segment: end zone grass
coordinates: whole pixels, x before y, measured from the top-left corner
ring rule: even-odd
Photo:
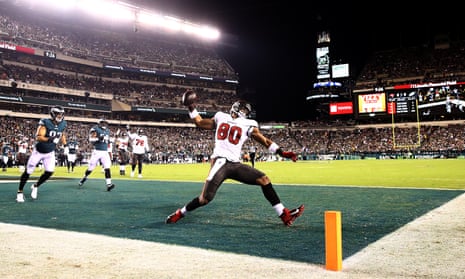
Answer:
[[[264,172],[270,177],[273,184],[295,185],[360,186],[371,186],[449,189],[465,189],[465,159],[432,159],[430,160],[356,160],[334,161],[299,161],[295,163],[289,161],[281,162],[257,162],[256,167]],[[208,173],[209,167],[208,163],[200,164],[185,164],[143,165],[143,180],[182,181],[204,181]],[[65,167],[58,167],[54,176],[80,178],[85,171],[85,167],[77,167],[74,173],[68,174]],[[130,167],[126,166],[126,176],[119,176],[119,166],[112,166],[112,175],[115,180],[124,179],[129,179]],[[103,175],[98,167],[89,177],[103,179]],[[7,173],[1,173],[0,175],[19,175],[16,169],[9,169]],[[36,173],[40,173],[37,168]]]

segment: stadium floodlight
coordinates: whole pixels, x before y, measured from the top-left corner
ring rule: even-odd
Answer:
[[[34,9],[38,8],[50,10],[50,9],[59,11],[59,12],[72,10],[76,7],[77,3],[79,0],[45,0],[40,1],[34,0],[25,0],[21,2],[23,2],[27,4],[30,9]],[[22,1],[18,0],[18,3]]]
[[[78,7],[84,12],[101,20],[107,20],[123,22],[129,22],[134,20],[134,11],[130,8],[114,2],[105,0],[82,0],[78,2]]]
[[[154,27],[159,27],[164,25],[164,23],[165,19],[164,19],[163,15],[155,13],[151,13],[147,11],[143,10],[138,12],[138,19],[139,23],[149,26]]]
[[[204,25],[199,25],[186,20],[174,17],[155,13],[146,10],[142,10],[137,13],[138,19],[138,23],[142,24],[156,28],[160,28],[172,32],[183,32],[189,35],[196,36],[200,38],[212,40],[216,40],[220,38],[220,33],[217,29]]]
[[[198,27],[194,24],[186,21],[185,22],[181,24],[183,25],[181,27],[183,32],[185,32],[187,34],[197,34],[195,33],[200,32]]]
[[[164,15],[159,12],[149,10],[123,1],[107,0],[43,0],[39,1],[35,0],[18,0],[16,1],[28,3],[30,7],[47,9],[47,11],[51,11],[50,6],[61,11],[66,10],[70,11],[77,10],[82,12],[96,19],[115,23],[116,22],[138,25],[144,25],[153,28],[159,28],[164,31],[177,33],[181,32],[187,35],[209,40],[218,40],[220,36],[220,32],[216,29],[208,26],[193,23],[187,20],[170,15]]]
[[[54,7],[58,8],[62,10],[70,10],[75,8],[77,0],[64,0],[60,1],[54,1]],[[44,1],[42,2],[46,2],[48,1]]]
[[[140,9],[139,7],[132,4],[121,1],[116,2],[120,5],[125,6],[132,9]]]
[[[209,26],[201,26],[188,22],[184,22],[182,25],[182,31],[188,34],[190,34],[206,39],[211,39],[215,40],[219,38],[219,33],[216,29],[208,27]]]
[[[216,40],[219,39],[220,35],[220,33],[217,29],[207,26],[203,26],[201,29],[201,37],[203,38]]]
[[[164,26],[167,30],[178,31],[182,29],[182,23],[180,19],[170,16],[164,16],[165,19],[164,24],[165,22]]]

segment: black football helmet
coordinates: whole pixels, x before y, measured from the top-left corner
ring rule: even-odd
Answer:
[[[249,118],[250,115],[252,111],[252,109],[251,105],[247,102],[243,100],[239,100],[232,104],[230,112],[233,117],[234,114],[242,118]]]
[[[63,107],[59,106],[52,106],[50,110],[50,115],[53,121],[59,122],[63,121],[64,117],[64,111]]]
[[[145,130],[141,128],[137,130],[137,134],[140,136],[145,135]]]
[[[106,129],[107,129],[109,124],[107,120],[102,118],[103,119],[99,119],[98,122],[98,126],[101,128],[105,130]]]

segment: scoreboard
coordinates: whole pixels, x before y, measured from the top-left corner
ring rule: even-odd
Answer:
[[[373,118],[371,117],[386,118],[398,117],[407,118],[414,118],[417,116],[418,106],[418,97],[417,90],[395,90],[382,88],[378,88],[374,90],[369,90],[357,94],[355,100],[357,103],[357,117],[362,118]]]
[[[417,91],[394,91],[388,93],[387,98],[387,112],[389,115],[402,114],[408,115],[409,114],[416,114],[417,110]]]
[[[336,91],[331,88],[326,95],[316,94],[322,92],[316,92],[312,95],[307,97],[307,100],[313,100],[326,99],[332,97],[337,97],[329,102],[328,113],[331,116],[342,114],[347,115],[351,115],[356,119],[362,120],[389,121],[388,119],[403,121],[428,121],[452,119],[465,119],[465,81],[445,81],[443,82],[416,84],[403,84],[385,87],[376,87],[356,89],[350,92],[350,99],[338,99],[342,94],[332,94]]]

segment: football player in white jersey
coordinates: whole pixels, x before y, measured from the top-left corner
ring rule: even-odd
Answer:
[[[128,136],[129,136],[132,149],[131,170],[130,177],[134,177],[136,165],[138,169],[138,178],[142,178],[142,171],[143,161],[147,152],[150,152],[149,141],[144,129],[141,128],[137,130],[137,133],[132,133],[128,132]]]
[[[243,144],[250,138],[261,144],[269,150],[283,157],[292,159],[294,162],[298,159],[294,152],[285,152],[275,143],[266,137],[260,132],[256,121],[248,118],[252,110],[250,104],[242,100],[234,103],[230,109],[230,113],[218,112],[211,118],[203,118],[195,108],[195,104],[190,104],[184,103],[189,109],[189,115],[197,127],[204,129],[215,130],[215,145],[211,159],[211,167],[200,195],[196,197],[182,207],[177,210],[166,218],[166,223],[175,223],[182,218],[189,212],[206,205],[213,200],[221,184],[227,179],[232,179],[247,184],[260,186],[265,197],[270,203],[282,221],[287,226],[291,226],[295,219],[303,213],[305,205],[301,205],[297,208],[290,210],[283,205],[270,180],[266,174],[261,171],[246,164],[241,163],[240,158]],[[187,100],[186,94],[193,94],[193,91],[187,89],[182,99]]]
[[[20,140],[17,143],[17,160],[20,172],[24,172],[28,157],[28,152],[30,151],[29,144],[29,138],[25,136],[22,136]]]
[[[126,165],[128,164],[129,160],[129,138],[128,133],[124,130],[121,134],[119,128],[116,133],[117,137],[116,141],[116,145],[118,157],[118,160],[120,168],[120,175],[125,175]]]

